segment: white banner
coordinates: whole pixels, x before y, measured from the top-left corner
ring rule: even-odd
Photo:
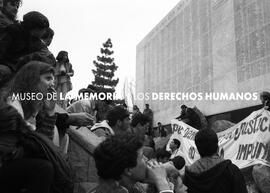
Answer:
[[[224,159],[229,159],[236,165],[241,169],[255,164],[261,164],[270,166],[270,112],[266,110],[262,109],[254,112],[242,121],[230,128],[225,131],[217,133],[219,139],[219,143],[220,155],[224,157]],[[168,149],[171,140],[175,138],[180,140],[181,146],[178,154],[185,157],[186,165],[190,165],[200,158],[199,154],[194,141],[197,130],[186,124],[180,121],[176,120],[171,120],[172,130],[173,133],[167,146]]]

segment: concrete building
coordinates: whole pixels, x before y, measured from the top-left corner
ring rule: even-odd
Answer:
[[[179,115],[180,111],[180,105],[185,104],[188,106],[197,106],[205,115],[210,116],[254,106],[260,104],[260,100],[247,100],[251,97],[245,93],[259,92],[270,89],[270,0],[181,0],[153,29],[137,46],[136,67],[136,103],[142,111],[145,103],[149,103],[151,108],[154,112],[154,125],[159,121],[165,124],[169,124],[171,119]],[[206,93],[217,93],[238,94],[242,96],[239,100],[234,100],[233,97],[228,100],[212,100],[206,97]],[[174,99],[171,95],[169,100],[160,100],[153,100],[152,93],[182,93],[181,100]],[[151,97],[138,97],[138,93],[148,93]],[[202,101],[199,97],[194,98],[198,93],[202,93]],[[184,97],[185,93],[188,95],[187,99]]]

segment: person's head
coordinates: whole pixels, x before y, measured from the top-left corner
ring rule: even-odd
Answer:
[[[45,42],[46,46],[50,46],[51,43],[54,35],[54,31],[50,28],[47,28],[45,33],[44,34],[41,38],[44,42]]]
[[[148,109],[149,109],[149,104],[145,104],[145,108]]]
[[[43,96],[43,98],[47,96],[45,95],[52,90],[54,86],[54,70],[52,66],[46,63],[37,61],[31,61],[23,66],[17,73],[13,79],[10,93],[11,97],[14,94],[22,94],[27,95],[27,93],[36,93],[34,94],[41,93]],[[41,105],[40,104],[41,101],[35,100],[25,100],[21,101],[25,115],[25,117],[31,116],[33,112],[37,110],[37,105]]]
[[[181,105],[181,112],[185,112],[187,108],[187,106],[185,105]]]
[[[107,112],[106,120],[107,120],[110,127],[112,127],[115,132],[126,132],[128,129],[130,125],[130,120],[129,115],[130,115],[128,111],[122,107],[121,106],[117,106],[115,107],[114,107]]]
[[[62,62],[69,62],[68,53],[67,51],[60,51],[57,56],[57,58],[56,56],[57,61]]]
[[[261,93],[260,94],[260,99],[262,103],[262,105],[267,106],[265,105],[269,105],[270,101],[270,93],[265,91]]]
[[[185,159],[184,158],[180,156],[177,156],[169,160],[170,161],[172,162],[174,166],[177,170],[181,170],[185,165]]]
[[[20,1],[22,0],[3,0],[3,6],[2,10],[5,15],[12,20],[15,20],[17,16],[18,10],[18,9],[20,6],[22,2]]]
[[[134,112],[135,111],[139,110],[138,106],[136,105],[134,105],[133,108]]]
[[[94,150],[94,154],[93,156],[95,160],[98,175],[101,179],[108,180],[114,180],[118,181],[124,177],[128,177],[134,181],[141,181],[145,180],[146,176],[147,167],[146,162],[143,155],[143,144],[141,140],[134,135],[128,134],[123,135],[118,135],[112,136],[108,138],[97,146],[98,147]]]
[[[32,36],[38,38],[42,38],[42,37],[46,32],[47,28],[49,28],[49,21],[46,16],[36,11],[32,11],[30,12],[29,12],[23,16],[23,20],[22,25],[28,30],[31,35]]]
[[[159,122],[157,123],[158,127],[162,126],[161,122]]]
[[[181,144],[181,142],[177,139],[173,139],[170,144],[170,149],[173,151],[179,148]]]
[[[195,136],[195,143],[201,157],[211,156],[217,153],[218,149],[218,138],[216,133],[211,129],[202,129],[197,132]]]
[[[156,158],[158,162],[160,162],[164,163],[168,162],[171,156],[171,153],[165,150],[167,149],[163,148],[160,148],[162,149],[157,149],[156,154]]]
[[[144,136],[146,134],[148,126],[149,120],[149,119],[146,115],[142,114],[135,114],[132,118],[131,125],[136,134],[141,135],[139,136]]]

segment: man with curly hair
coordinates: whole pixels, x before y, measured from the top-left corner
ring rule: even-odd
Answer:
[[[143,144],[141,140],[134,135],[128,134],[123,135],[118,135],[112,136],[108,138],[104,141],[95,149],[94,153],[94,157],[98,174],[100,178],[99,185],[90,193],[129,193],[133,192],[134,184],[137,182],[143,182],[147,181],[152,183],[156,185],[157,189],[161,192],[166,193],[171,193],[174,191],[170,190],[169,184],[166,179],[167,174],[165,168],[155,161],[151,162],[147,162],[146,158],[143,155],[143,149],[142,151]]]

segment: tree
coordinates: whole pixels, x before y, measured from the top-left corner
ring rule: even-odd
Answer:
[[[97,56],[97,60],[92,61],[96,67],[96,70],[92,70],[93,73],[95,77],[95,81],[92,81],[92,85],[95,87],[97,92],[102,92],[109,93],[107,92],[113,93],[115,92],[115,88],[119,81],[119,79],[114,79],[114,74],[118,67],[114,62],[114,58],[110,56],[115,52],[111,50],[113,46],[111,42],[111,41],[110,37],[104,44],[103,42],[103,46],[100,50],[101,54],[101,56]]]

